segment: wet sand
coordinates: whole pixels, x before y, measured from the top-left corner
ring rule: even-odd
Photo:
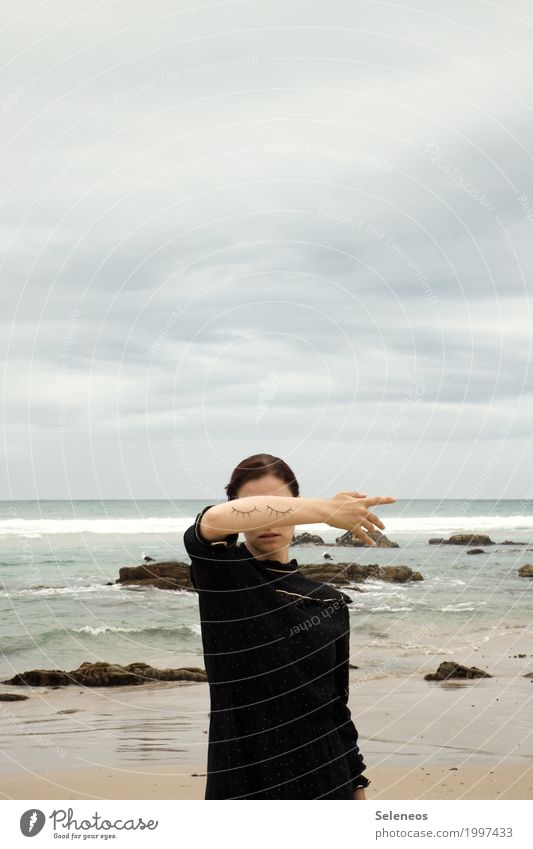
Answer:
[[[412,675],[391,676],[385,663],[351,670],[349,702],[367,767],[364,773],[373,781],[367,792],[368,799],[531,799],[533,795],[533,679],[523,676],[533,670],[533,632],[523,631],[487,640],[457,656],[421,656]],[[0,702],[0,799],[204,799],[209,701],[209,685],[161,682],[138,687],[98,688],[32,688],[1,686],[1,691],[27,693],[31,698],[22,702]],[[494,678],[440,682],[423,681],[423,675],[447,659],[488,670]],[[202,665],[201,660],[184,654],[174,665]],[[352,662],[358,666],[361,660],[352,651]]]

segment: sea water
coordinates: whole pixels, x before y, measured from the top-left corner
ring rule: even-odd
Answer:
[[[203,500],[98,501],[0,501],[0,680],[33,668],[71,670],[84,661],[106,660],[117,663],[141,661],[158,665],[182,665],[185,654],[191,666],[203,666],[201,636],[196,593],[116,585],[120,567],[138,565],[145,553],[159,560],[189,560],[183,546],[183,532],[208,502]],[[376,667],[376,674],[402,674],[410,669],[410,659],[432,654],[455,657],[462,647],[480,644],[491,635],[531,627],[533,580],[517,576],[519,566],[533,562],[533,501],[401,500],[376,510],[386,525],[385,532],[400,548],[362,548],[297,546],[290,549],[301,564],[321,561],[326,550],[336,562],[354,561],[361,564],[406,565],[420,572],[425,580],[400,584],[371,579],[360,585],[363,592],[347,590],[353,601],[350,607],[352,660],[358,665],[361,656]],[[487,546],[484,554],[467,555],[468,546],[429,546],[429,539],[461,532],[487,533],[496,542],[510,540],[523,545]],[[342,531],[316,524],[296,528],[320,534],[325,543],[333,543]]]

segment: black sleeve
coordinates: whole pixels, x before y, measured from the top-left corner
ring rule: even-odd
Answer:
[[[193,524],[186,529],[183,539],[185,549],[191,560],[190,574],[192,583],[196,590],[203,589],[217,589],[231,586],[234,578],[233,574],[235,570],[229,567],[239,559],[237,549],[238,533],[229,534],[222,540],[211,541],[204,538],[201,533],[199,527],[202,516],[212,505],[208,505],[197,515]],[[219,570],[215,568],[218,563],[224,567],[222,576],[218,574]]]
[[[370,780],[362,775],[366,767],[363,757],[359,750],[357,743],[358,739],[358,732],[351,717],[351,712],[348,706],[349,688],[349,646],[350,634],[348,609],[344,607],[344,622],[343,633],[336,641],[336,655],[335,678],[338,697],[334,705],[337,728],[343,742],[350,767],[352,778],[352,788],[369,786]]]
[[[205,539],[201,533],[199,525],[202,517],[207,510],[214,505],[208,505],[197,515],[193,524],[185,531],[183,540],[186,551],[191,559],[194,557],[204,560],[214,560],[218,561],[225,558],[234,556],[234,550],[238,539],[239,533],[228,534],[223,540],[212,541]]]

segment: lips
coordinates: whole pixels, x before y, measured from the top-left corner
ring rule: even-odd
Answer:
[[[276,538],[280,535],[276,534],[263,534],[265,535],[260,535],[259,539],[271,539]]]

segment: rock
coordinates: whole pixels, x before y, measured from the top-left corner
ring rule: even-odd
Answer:
[[[482,546],[493,545],[494,543],[488,535],[478,534],[455,534],[450,537],[448,541],[449,544]]]
[[[525,564],[518,569],[518,575],[521,577],[533,577],[533,565],[529,564]]]
[[[26,700],[30,697],[22,694],[4,693],[0,693],[0,701],[8,702],[9,701],[17,701]]]
[[[129,585],[148,586],[162,589],[183,590],[194,591],[190,576],[190,564],[179,561],[166,561],[139,565],[132,567],[123,567],[119,569],[119,579],[115,582],[124,586]]]
[[[186,667],[174,669],[157,669],[145,663],[135,662],[124,666],[102,661],[100,662],[83,662],[78,669],[67,672],[59,670],[33,670],[16,675],[11,679],[1,682],[5,684],[40,686],[61,685],[59,686],[76,685],[91,687],[102,686],[117,686],[135,684],[141,684],[154,680],[199,682],[208,680],[204,669],[193,667]]]
[[[404,583],[408,581],[418,581],[423,580],[423,576],[418,572],[413,571],[408,567],[403,565],[382,567],[378,564],[361,564],[345,562],[333,563],[323,563],[301,565],[299,570],[302,574],[311,579],[323,583],[328,583],[334,585],[344,585],[352,583],[360,583],[369,578],[374,578],[387,581]]]
[[[354,564],[327,562],[322,562],[314,564],[304,564],[299,566],[299,572],[310,579],[320,583],[331,584],[337,586],[341,586],[351,583],[358,578],[354,578],[354,570],[358,568]]]
[[[315,535],[307,532],[303,532],[292,537],[291,545],[306,544],[313,544],[325,546],[323,539],[319,535]]]
[[[329,583],[339,586],[354,583],[359,583],[370,577],[388,581],[402,582],[423,580],[423,576],[406,566],[392,566],[382,567],[377,564],[368,564],[364,565],[348,562],[335,563],[331,561],[323,561],[318,563],[299,565],[299,571],[306,576],[321,583]],[[190,565],[179,561],[170,561],[162,563],[150,564],[133,567],[122,567],[119,572],[120,578],[115,582],[123,586],[156,587],[161,589],[196,591],[190,580]],[[57,683],[64,684],[63,679]]]
[[[496,544],[501,545],[510,545],[523,546],[528,544],[525,542],[519,542],[509,541],[507,540]]]
[[[488,535],[478,534],[458,533],[451,536],[447,539],[441,538],[433,538],[429,540],[429,544],[441,544],[464,545],[482,546],[493,545],[495,544]]]
[[[402,583],[418,581],[422,581],[423,577],[420,572],[412,570],[411,568],[404,565],[394,566],[390,566],[380,567],[380,569],[378,577],[385,581]]]
[[[337,545],[345,546],[370,547],[366,542],[350,531],[346,531],[343,535],[337,537],[335,541]],[[366,531],[367,535],[375,542],[376,542],[378,547],[393,548],[399,548],[399,544],[390,540],[383,534],[377,530],[375,531]]]
[[[441,681],[450,678],[470,679],[477,678],[490,678],[494,676],[474,666],[468,667],[449,661],[441,662],[436,673],[428,673],[424,676],[424,680],[436,680]]]
[[[533,678],[533,672],[530,672],[525,674],[521,677],[532,678]]]
[[[480,546],[493,545],[494,543],[489,536],[481,534],[454,534],[448,540],[448,544],[461,545],[469,545]]]
[[[466,553],[470,555],[475,555],[483,553],[485,553],[484,549],[479,548],[475,548],[473,549],[469,549]]]

